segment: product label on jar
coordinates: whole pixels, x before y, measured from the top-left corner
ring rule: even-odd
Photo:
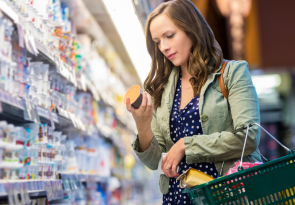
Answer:
[[[40,133],[38,134],[39,138],[39,142],[42,142],[43,140],[43,133]]]
[[[49,133],[48,138],[49,140],[53,140],[53,135],[50,135]]]

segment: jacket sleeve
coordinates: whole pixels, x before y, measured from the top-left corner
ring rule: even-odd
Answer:
[[[260,123],[260,117],[258,97],[249,72],[247,62],[243,61],[239,61],[237,62],[229,62],[229,66],[227,87],[229,94],[228,100],[232,117],[234,129],[254,123]],[[242,151],[246,133],[246,130],[233,134],[227,131],[218,132],[207,135],[197,135],[190,137],[184,137],[186,159],[188,164],[204,162],[214,162],[223,161],[236,158],[240,158]],[[256,150],[259,144],[260,138],[260,129],[256,126],[252,126],[249,130],[244,156],[248,156]]]
[[[135,140],[132,144],[132,146],[135,152],[142,163],[152,170],[157,170],[158,168],[158,164],[160,160],[161,156],[161,153],[166,151],[165,150],[166,144],[164,138],[161,133],[159,127],[157,123],[157,119],[154,110],[153,114],[153,118],[151,124],[152,131],[154,135],[149,148],[143,152],[139,152],[139,140],[138,135]]]

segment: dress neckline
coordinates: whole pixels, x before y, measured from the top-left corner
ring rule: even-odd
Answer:
[[[179,91],[177,91],[177,94],[179,94],[179,105],[178,103],[176,110],[177,108],[178,114],[184,112],[188,109],[189,105],[193,105],[195,102],[196,97],[193,97],[189,103],[187,103],[187,105],[182,109],[180,109],[181,97],[181,87],[182,73],[180,68],[179,82],[177,83],[179,83],[177,87],[178,90],[179,88]]]

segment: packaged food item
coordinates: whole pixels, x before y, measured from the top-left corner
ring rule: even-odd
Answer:
[[[47,124],[43,124],[42,126],[43,134],[43,143],[48,143],[48,125]]]
[[[19,162],[19,152],[21,151],[17,150],[13,150],[12,153],[12,162],[16,162],[15,163]]]
[[[224,176],[226,176],[237,172],[238,170],[239,165],[240,167],[240,161],[241,160],[237,161],[232,165],[231,166],[230,168]],[[262,162],[257,162],[253,163],[247,162],[243,162],[242,165],[243,169],[246,169],[256,166],[263,164]]]
[[[44,134],[43,129],[43,125],[41,124],[39,124],[39,128],[38,135],[39,136],[38,141],[41,143],[43,143],[43,138]]]
[[[33,165],[37,165],[38,161],[38,149],[36,148],[32,148],[31,151],[31,164]]]
[[[0,121],[0,141],[3,141],[4,137],[4,133],[5,135],[4,130],[7,125],[7,122],[5,121]]]
[[[15,127],[15,142],[17,146],[22,147],[24,146],[26,137],[25,136],[26,132],[25,134],[26,131],[21,127]]]
[[[39,163],[41,164],[37,165],[38,167],[38,179],[44,179],[44,168],[43,163]]]
[[[4,160],[5,153],[5,149],[4,148],[0,148],[0,162],[1,164]]]
[[[209,175],[208,175],[203,172],[193,168],[191,168],[187,170],[176,179],[181,181],[180,182],[179,184],[181,188],[190,188],[201,184],[206,183],[215,179]]]
[[[10,179],[13,180],[18,180],[19,178],[19,169],[13,169],[12,168],[11,173]]]
[[[11,169],[4,169],[3,174],[3,179],[6,180],[11,179]]]
[[[47,153],[48,153],[48,150],[47,145],[43,144],[41,145],[42,147],[42,153],[41,162],[48,162],[49,161]]]
[[[48,130],[47,132],[48,136],[48,144],[53,145],[53,137],[54,129],[51,127],[47,126]]]
[[[53,134],[53,145],[60,145],[61,136],[62,132],[56,132],[56,130]]]
[[[126,93],[124,97],[124,102],[126,105],[126,99],[129,98],[130,100],[131,105],[136,109],[138,109],[140,107],[142,100],[142,95],[143,91],[141,89],[139,85],[135,85],[131,87]]]
[[[67,140],[66,149],[66,170],[69,172],[74,173],[78,172],[78,166],[75,154],[74,143],[74,141],[69,140],[68,142]]]
[[[33,141],[35,143],[39,143],[39,124],[35,123],[24,123],[26,124],[22,124],[22,125],[26,131],[26,132],[30,134],[29,135],[28,139],[30,140],[30,145]]]
[[[16,138],[15,140],[16,134],[14,125],[10,124],[9,123],[8,128],[10,133],[8,139],[7,137],[7,142],[14,144],[15,144],[15,142]]]
[[[5,150],[4,157],[5,162],[12,162],[13,160],[13,155],[14,155],[12,150]]]

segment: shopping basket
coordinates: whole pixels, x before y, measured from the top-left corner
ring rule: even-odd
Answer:
[[[247,130],[240,165],[237,172],[227,176],[222,177],[201,185],[196,186],[192,188],[183,190],[183,193],[187,193],[193,205],[264,205],[268,204],[283,205],[295,205],[295,156],[294,152],[283,145],[262,127],[259,124],[255,123],[250,125],[246,126]],[[257,125],[288,151],[288,155],[271,161],[268,161],[263,164],[247,169],[243,170],[242,166],[241,166],[248,134],[249,126]]]

